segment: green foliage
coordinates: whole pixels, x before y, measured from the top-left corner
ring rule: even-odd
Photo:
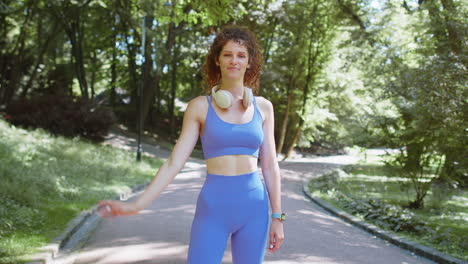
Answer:
[[[46,96],[40,96],[27,100],[21,100],[10,103],[6,110],[8,116],[8,120],[13,124],[31,128],[42,128],[52,133],[69,137],[81,136],[81,137],[96,141],[103,141],[111,126],[116,122],[116,118],[111,110],[98,105],[94,105],[88,100],[81,98],[75,98],[65,95],[48,95]]]
[[[409,181],[399,175],[398,168],[381,165],[355,165],[344,167],[344,170],[336,170],[312,180],[309,185],[311,192],[348,212],[388,230],[394,231],[408,238],[463,259],[468,259],[464,234],[467,232],[468,227],[465,218],[468,211],[466,204],[466,190],[456,189],[450,186],[440,185],[435,187],[427,193],[426,209],[417,209],[405,208],[415,191],[408,190],[409,194],[406,199],[399,186]]]
[[[446,158],[440,177],[467,185],[466,168],[466,132],[467,62],[466,52],[467,10],[461,0],[405,2],[351,0],[329,1],[310,0],[300,1],[255,1],[233,0],[209,1],[112,1],[108,0],[90,1],[7,1],[7,10],[0,17],[0,79],[0,109],[4,109],[12,101],[60,91],[73,92],[75,96],[91,98],[102,92],[109,93],[112,107],[123,109],[127,124],[133,125],[139,87],[144,87],[144,113],[148,113],[146,127],[157,131],[167,130],[168,120],[177,125],[169,131],[180,131],[182,111],[174,108],[201,94],[204,87],[202,67],[208,46],[217,30],[227,24],[246,25],[255,32],[260,42],[265,60],[259,95],[264,96],[275,104],[276,138],[282,145],[282,153],[295,146],[335,151],[348,146],[407,148],[416,143]],[[125,107],[117,105],[115,93],[126,94]],[[149,23],[145,26],[147,45],[142,45],[142,17]],[[142,46],[145,50],[146,66],[142,67]],[[416,161],[422,153],[410,153]]]
[[[348,211],[353,214],[361,216],[365,219],[371,221],[377,225],[397,232],[400,231],[407,231],[422,234],[431,230],[426,227],[427,223],[418,219],[413,212],[406,209],[402,209],[400,206],[389,204],[379,199],[373,198],[364,198],[359,196],[352,192],[341,183],[342,178],[351,177],[341,170],[335,170],[320,177],[316,180],[311,181],[310,186],[311,190],[318,190],[323,193],[329,193]]]
[[[337,170],[333,170],[332,172],[325,174],[317,178],[310,182],[309,187],[313,189],[313,190],[317,190],[324,193],[330,191],[334,191],[338,183],[340,176],[344,173],[342,170],[338,169]]]
[[[407,205],[411,208],[424,208],[424,199],[428,193],[434,181],[438,176],[442,168],[444,158],[437,154],[424,152],[420,157],[419,161],[413,166],[409,166],[408,163],[409,158],[407,153],[403,152],[399,154],[394,154],[393,158],[387,159],[386,165],[390,167],[395,167],[399,168],[398,171],[401,177],[409,180],[401,183],[402,189],[413,189],[416,197]]]
[[[80,212],[93,206],[98,200],[114,198],[118,194],[124,191],[128,191],[129,187],[148,182],[153,177],[155,168],[162,162],[145,156],[142,163],[136,164],[134,154],[107,146],[95,145],[78,140],[52,136],[42,130],[25,130],[13,127],[0,118],[0,182],[0,230],[0,260],[5,261],[29,253],[36,247],[45,244],[62,232],[68,222]]]
[[[388,1],[366,5],[357,1],[339,1],[349,6],[350,18],[360,25],[348,30],[335,40],[335,48],[338,54],[328,66],[330,90],[336,90],[336,96],[331,99],[330,112],[335,114],[339,124],[328,123],[327,130],[344,131],[343,136],[335,138],[346,143],[369,147],[384,146],[404,150],[399,163],[405,174],[413,178],[427,178],[427,173],[436,175],[434,180],[466,186],[468,165],[465,158],[468,154],[466,147],[468,143],[466,135],[467,120],[466,116],[468,89],[466,70],[467,57],[460,47],[467,47],[460,40],[466,37],[466,23],[462,22],[468,11],[457,0],[439,2],[433,1],[407,6]],[[414,205],[418,206],[429,186],[416,179],[414,187],[421,191]],[[444,162],[438,165],[439,169],[436,174],[428,159],[440,159]]]

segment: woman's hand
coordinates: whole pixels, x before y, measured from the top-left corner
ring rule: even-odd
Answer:
[[[269,239],[268,248],[268,252],[274,253],[272,252],[274,252],[280,248],[284,239],[283,225],[283,221],[282,223],[281,220],[274,218],[270,226]]]
[[[119,216],[125,216],[136,215],[139,211],[135,204],[128,202],[124,202],[109,200],[103,200],[105,201],[100,201],[98,204],[98,212],[102,217]]]

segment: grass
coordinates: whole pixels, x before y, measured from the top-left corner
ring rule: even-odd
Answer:
[[[53,136],[42,130],[27,130],[15,127],[0,119],[0,259],[0,263],[19,263],[22,255],[33,253],[35,248],[45,245],[60,234],[64,229],[67,223],[82,211],[90,208],[102,199],[112,199],[122,192],[129,191],[132,186],[148,182],[154,175],[156,169],[161,165],[163,161],[144,155],[141,163],[135,163],[135,154],[108,146],[90,143],[77,138],[71,139]]]
[[[410,209],[416,218],[425,222],[427,226],[434,230],[436,234],[417,234],[409,232],[399,232],[398,234],[408,239],[436,249],[440,251],[464,260],[468,260],[468,243],[465,238],[468,233],[468,191],[464,189],[449,190],[445,188],[431,188],[425,200],[425,207],[421,209]],[[321,192],[316,189],[320,186],[311,182],[311,193],[323,199],[342,210],[352,212],[340,201],[338,193],[357,199],[377,199],[404,209],[414,198],[415,194],[408,186],[407,178],[401,178],[396,171],[384,166],[377,157],[368,157],[368,161],[345,167],[346,175],[340,175],[338,182],[327,188],[331,190]],[[366,221],[364,217],[360,218]]]

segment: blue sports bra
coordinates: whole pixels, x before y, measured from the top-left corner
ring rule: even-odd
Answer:
[[[250,155],[258,157],[260,147],[263,141],[263,131],[262,126],[263,120],[257,106],[255,96],[253,100],[254,112],[253,119],[249,122],[241,124],[234,124],[223,121],[218,115],[212,105],[212,96],[207,96],[208,103],[209,105],[205,121],[203,133],[201,137],[201,142],[205,160],[216,157],[226,155]]]

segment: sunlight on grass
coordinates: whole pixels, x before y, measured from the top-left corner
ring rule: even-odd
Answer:
[[[467,208],[468,210],[468,196],[453,196],[451,200],[447,203],[449,204],[458,206]]]
[[[395,210],[409,210],[407,206],[415,196],[415,191],[408,187],[409,179],[400,176],[397,171],[383,165],[381,157],[367,155],[366,160],[362,160],[358,165],[347,166],[342,169],[347,173],[339,173],[321,180],[320,177],[311,181],[311,193],[334,206],[350,213],[357,210],[344,201],[350,200],[367,203],[371,200],[375,199],[389,205],[396,206]],[[435,234],[419,234],[407,232],[399,233],[408,239],[415,241],[462,259],[468,260],[468,242],[466,242],[466,234],[468,234],[468,191],[459,188],[449,190],[439,187],[433,187],[425,198],[425,208],[411,211],[415,220],[419,219],[424,221],[425,225],[435,230]],[[373,221],[364,217],[366,213],[355,215],[366,221]],[[386,209],[382,208],[381,212],[386,212]],[[385,225],[380,226],[385,229]]]
[[[379,183],[386,182],[402,182],[409,181],[409,179],[407,178],[391,176],[382,176],[372,175],[356,174],[352,174],[354,175],[349,175],[344,177],[344,181],[347,178],[351,180],[356,180],[362,182],[377,182],[375,183],[381,182]]]
[[[152,179],[157,168],[161,165],[162,161],[144,155],[141,163],[136,163],[134,153],[106,146],[93,144],[76,138],[70,139],[52,136],[43,130],[26,130],[14,127],[0,119],[0,183],[0,198],[2,202],[0,206],[0,263],[10,261],[19,255],[31,252],[35,247],[45,244],[63,231],[67,223],[83,210],[90,208],[100,199],[113,199],[123,192],[128,192],[132,186],[146,183]]]
[[[36,248],[48,242],[43,236],[32,234],[20,231],[15,234],[11,236],[6,238],[2,238],[0,250],[0,263],[4,263],[13,264],[21,263],[21,257],[25,255],[34,253]]]

